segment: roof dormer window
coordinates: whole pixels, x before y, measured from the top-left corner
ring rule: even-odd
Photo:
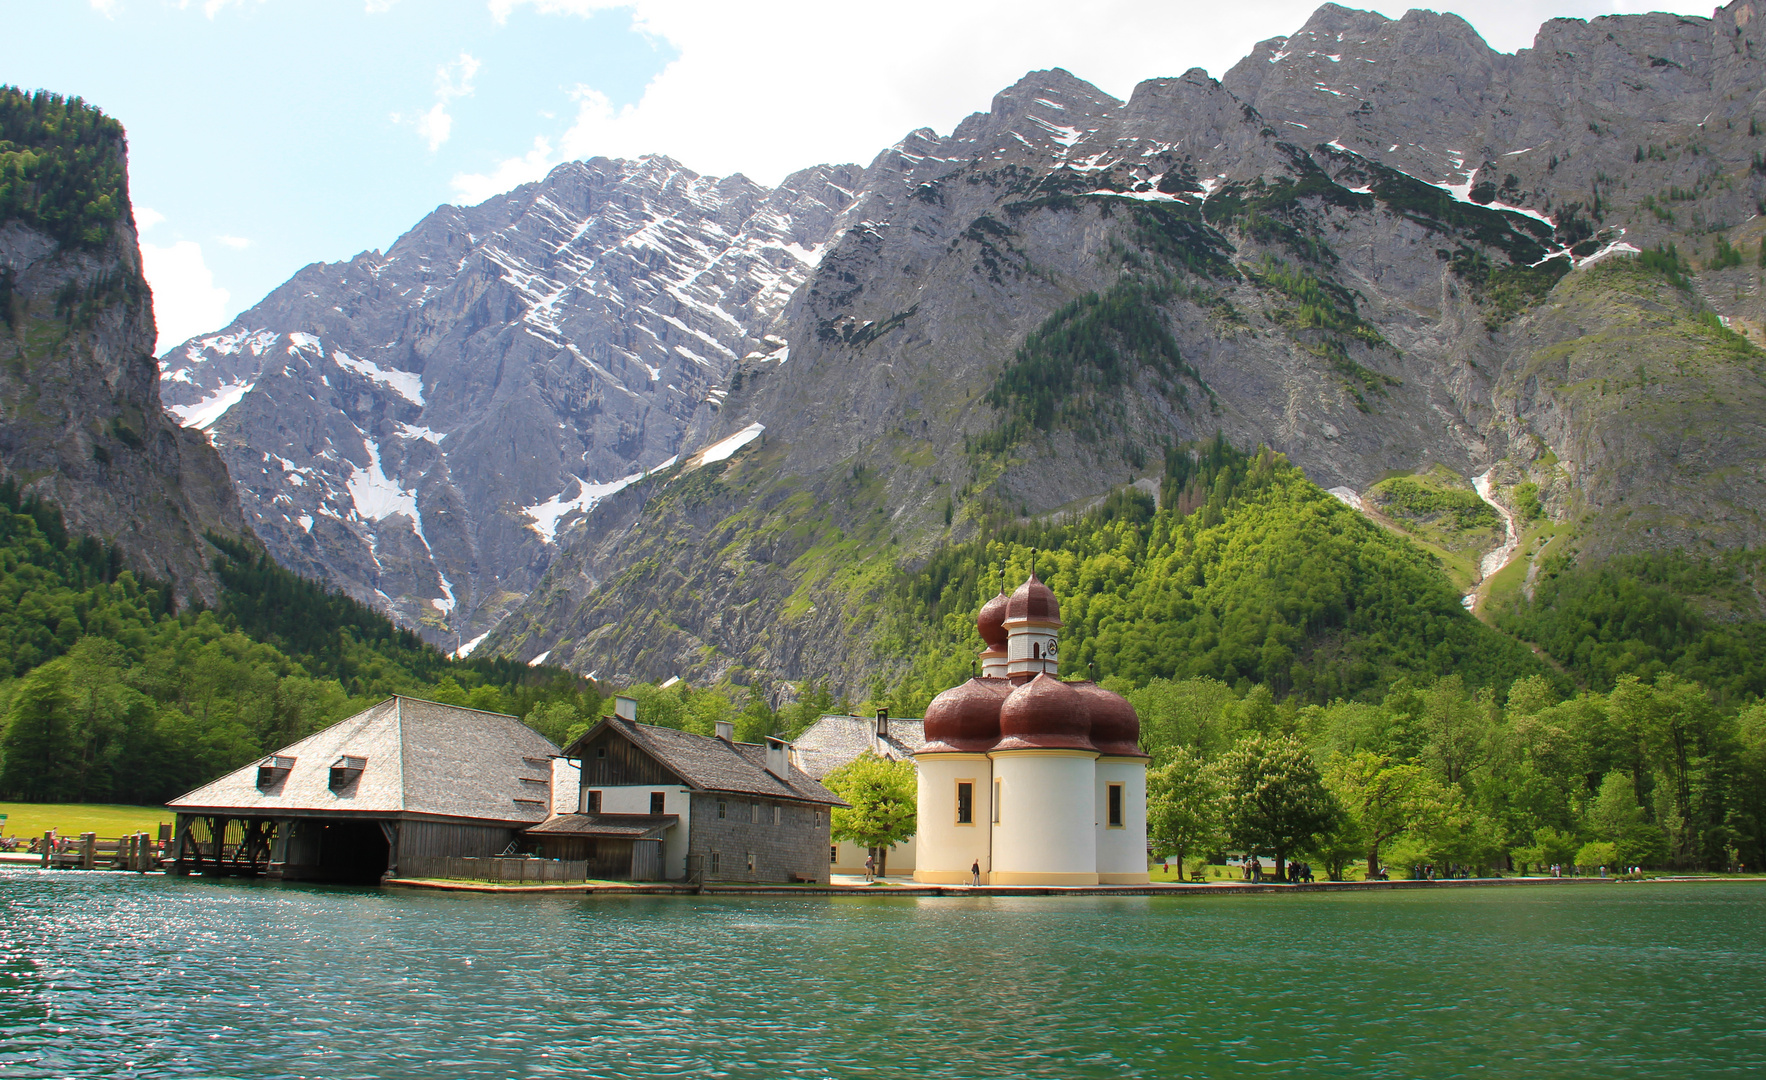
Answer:
[[[358,780],[365,767],[366,761],[365,757],[346,755],[341,755],[330,767],[329,786],[332,791],[339,791],[352,785]]]
[[[257,775],[256,786],[260,789],[266,789],[279,785],[286,779],[296,760],[293,756],[273,755],[260,762]]]

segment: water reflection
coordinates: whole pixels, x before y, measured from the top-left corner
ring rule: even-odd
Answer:
[[[1739,1075],[1766,1068],[1758,998],[1766,984],[1766,886],[1739,884],[1220,898],[548,898],[368,891],[30,871],[0,874],[0,1076],[63,1076],[1101,1077],[1223,1076],[1278,1069],[1316,1076]]]

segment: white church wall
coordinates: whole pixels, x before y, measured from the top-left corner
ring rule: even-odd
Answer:
[[[1149,881],[1146,847],[1146,766],[1143,760],[1103,757],[1096,764],[1096,834],[1097,868],[1100,884],[1143,884]],[[1109,820],[1109,787],[1118,784],[1122,786],[1122,825],[1112,826]]]
[[[1014,750],[994,754],[994,776],[1000,780],[999,820],[993,827],[993,868],[988,883],[999,885],[1094,885],[1099,882],[1095,815],[1086,812],[1096,803],[1095,753],[1069,750]]]
[[[941,884],[964,884],[970,880],[970,867],[979,860],[985,882],[990,869],[989,846],[990,795],[993,775],[990,760],[983,754],[931,754],[918,756],[918,829],[914,879],[919,882]],[[973,783],[970,823],[958,823],[958,783]]]

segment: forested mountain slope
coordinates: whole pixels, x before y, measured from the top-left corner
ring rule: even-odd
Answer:
[[[602,504],[485,647],[633,677],[831,678],[854,687],[892,669],[877,615],[889,583],[948,544],[1083,501],[1130,480],[1157,478],[1164,447],[1222,432],[1233,446],[1278,450],[1317,484],[1354,495],[1398,474],[1443,466],[1470,499],[1472,476],[1488,472],[1497,499],[1538,506],[1523,545],[1523,600],[1541,560],[1682,547],[1697,553],[1761,543],[1762,383],[1759,202],[1766,193],[1766,71],[1750,6],[1738,3],[1707,20],[1651,15],[1547,22],[1532,50],[1499,55],[1456,17],[1413,12],[1396,21],[1327,4],[1295,35],[1266,43],[1219,82],[1200,71],[1144,83],[1123,103],[1062,71],[1033,73],[946,136],[916,131],[870,164],[822,259],[771,329],[773,343],[737,363],[726,399],[700,409],[698,445],[764,428],[728,461],[660,473]],[[1475,557],[1458,572],[1468,587],[1479,575]]]
[[[204,531],[239,537],[246,531],[226,468],[199,434],[179,428],[162,410],[152,352],[155,334],[149,292],[143,279],[128,194],[124,135],[120,124],[79,100],[0,87],[0,477],[61,506],[75,529],[109,539],[127,565],[167,583],[176,596],[214,599],[218,590],[201,548]]]
[[[515,714],[556,740],[598,715],[599,697],[592,684],[554,668],[485,659],[454,662],[363,605],[293,575],[250,547],[213,535],[211,572],[219,602],[210,610],[193,603],[175,609],[170,587],[124,569],[121,550],[95,537],[70,533],[57,507],[0,481],[0,799],[159,803],[396,693]]]

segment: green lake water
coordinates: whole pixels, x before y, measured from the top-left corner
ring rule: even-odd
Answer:
[[[1271,896],[1115,898],[587,898],[332,889],[72,872],[0,871],[0,1077],[954,1077],[1601,1077],[1766,1076],[1766,883],[1547,886]]]

